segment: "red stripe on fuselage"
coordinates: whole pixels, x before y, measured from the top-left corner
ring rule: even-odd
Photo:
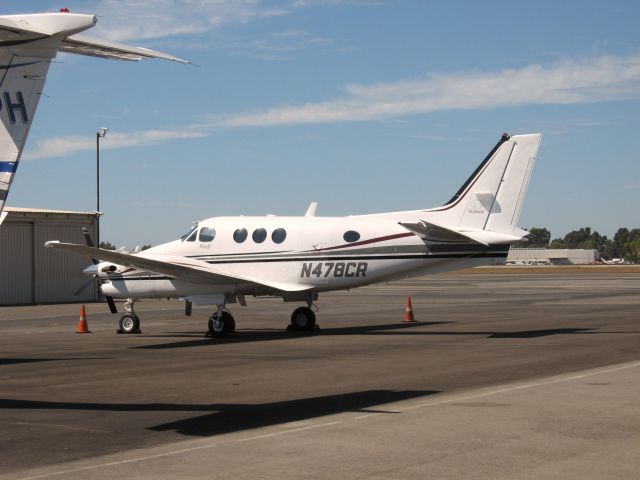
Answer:
[[[381,237],[372,238],[372,239],[355,242],[332,247],[322,248],[314,251],[322,251],[333,250],[343,248],[359,246],[364,245],[381,242],[394,239],[407,237],[416,235],[414,233],[409,232],[403,233],[390,235]]]

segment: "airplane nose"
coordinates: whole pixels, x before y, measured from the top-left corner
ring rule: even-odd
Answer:
[[[98,271],[98,265],[94,264],[91,264],[83,270],[83,274],[87,275],[88,276],[92,276],[97,275]]]

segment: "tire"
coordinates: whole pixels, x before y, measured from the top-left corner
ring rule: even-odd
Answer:
[[[235,332],[235,320],[231,314],[227,311],[223,311],[221,318],[222,328],[217,331],[214,328],[213,315],[209,318],[208,325],[209,332],[211,337],[221,337],[229,335]]]
[[[300,330],[307,331],[313,330],[316,324],[316,319],[315,314],[310,308],[306,307],[299,307],[292,313],[291,318],[291,323],[292,329],[296,330]]]
[[[140,325],[140,321],[137,315],[132,313],[127,313],[122,316],[119,321],[119,333],[130,334],[139,332]]]

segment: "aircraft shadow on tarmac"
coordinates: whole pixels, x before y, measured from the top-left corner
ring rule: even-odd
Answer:
[[[78,360],[76,361],[97,360],[105,360],[112,359],[109,357],[76,357],[74,358],[0,358],[0,366],[5,365],[9,365],[25,363],[47,362],[56,361],[71,361]]]
[[[559,328],[505,332],[487,331],[419,331],[413,330],[417,327],[446,324],[454,322],[415,322],[417,323],[374,325],[323,329],[311,332],[290,332],[274,329],[270,330],[264,329],[257,330],[247,329],[241,330],[237,336],[216,341],[209,338],[200,338],[193,340],[134,346],[129,348],[136,349],[163,349],[219,345],[227,343],[252,342],[276,340],[320,335],[325,336],[348,335],[387,335],[432,336],[484,336],[491,339],[505,338],[518,339],[516,338],[530,339],[554,335],[591,334],[606,333],[613,333],[597,331],[593,328]],[[164,335],[150,335],[145,338],[152,338],[199,337],[200,334],[193,332],[172,332]]]
[[[204,333],[200,334],[196,332],[172,332],[161,335],[147,335],[146,338],[173,338],[180,337],[199,338],[195,340],[136,346],[130,347],[134,349],[161,349],[176,348],[233,343],[267,341],[314,336],[357,335],[393,334],[390,330],[406,330],[423,326],[446,324],[451,322],[414,322],[410,323],[400,323],[360,326],[355,326],[321,329],[305,332],[286,331],[282,329],[240,329],[237,335],[222,339],[202,338]]]
[[[208,436],[293,422],[297,422],[344,412],[398,414],[396,412],[370,407],[441,393],[433,390],[404,390],[400,391],[388,390],[368,390],[356,392],[261,404],[212,404],[208,405],[151,403],[128,404],[68,402],[38,401],[6,399],[0,399],[0,409],[49,410],[84,410],[130,412],[142,411],[193,412],[208,412],[207,414],[155,426],[148,428],[154,431],[174,431],[179,434],[191,436]]]

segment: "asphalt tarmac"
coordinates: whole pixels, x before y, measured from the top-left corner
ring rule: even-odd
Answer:
[[[86,305],[91,334],[75,334],[80,305],[0,307],[0,478],[427,478],[640,478],[640,273],[588,269],[581,273],[479,273],[433,276],[323,295],[318,303],[320,331],[306,334],[284,331],[295,305],[272,299],[249,300],[249,307],[234,306],[238,337],[214,341],[203,337],[210,308],[198,307],[185,319],[181,302],[152,301],[136,304],[144,332],[139,335],[116,335],[116,320],[103,304]],[[411,295],[417,323],[403,323],[406,296]]]

